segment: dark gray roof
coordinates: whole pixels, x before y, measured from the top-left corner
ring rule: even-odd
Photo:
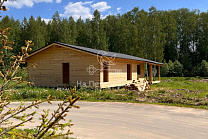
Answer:
[[[138,57],[133,56],[125,54],[112,52],[101,50],[95,49],[84,47],[72,45],[59,42],[53,42],[55,43],[70,47],[76,49],[80,50],[94,54],[102,56],[111,57],[119,58],[128,59],[142,61],[155,64],[164,65],[165,65],[164,63],[160,63],[155,61],[150,61],[152,60],[145,59]]]

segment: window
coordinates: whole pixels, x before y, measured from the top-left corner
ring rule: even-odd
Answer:
[[[137,65],[137,75],[141,74],[140,73],[140,65]]]
[[[108,70],[109,66],[108,68],[108,63],[107,62],[103,62],[103,82],[109,82],[109,74]]]
[[[132,73],[131,64],[127,64],[127,80],[132,80]]]

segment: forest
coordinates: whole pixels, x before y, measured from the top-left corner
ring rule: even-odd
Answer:
[[[98,49],[115,52],[123,53],[160,62],[164,63],[168,66],[162,67],[161,72],[162,76],[208,76],[208,12],[201,12],[198,10],[192,10],[185,8],[174,10],[162,11],[152,7],[147,11],[146,11],[137,7],[128,12],[123,14],[109,15],[103,18],[98,10],[95,10],[93,14],[93,18],[84,20],[80,17],[76,22],[73,17],[65,18],[61,18],[58,12],[55,12],[51,19],[47,24],[40,16],[36,18],[32,16],[28,19],[25,17],[22,21],[16,20],[12,17],[5,16],[1,18],[0,27],[5,28],[10,27],[10,35],[9,37],[10,41],[14,41],[13,50],[11,53],[7,53],[7,63],[9,63],[10,56],[14,53],[21,51],[21,48],[24,44],[24,40],[32,40],[34,43],[33,51],[45,46],[55,41],[69,44],[76,45]]]

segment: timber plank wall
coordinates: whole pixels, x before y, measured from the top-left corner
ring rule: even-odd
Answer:
[[[143,83],[144,77],[144,62],[140,61],[124,59],[119,58],[115,58],[112,62],[113,62],[113,65],[110,65],[109,68],[109,82],[103,82],[103,72],[100,72],[100,84],[101,88],[111,87],[120,86],[124,86],[126,84],[132,83],[133,80],[137,81],[138,78],[142,84]],[[131,80],[127,80],[127,64],[130,64],[131,66],[132,76]],[[137,77],[137,65],[140,65],[140,73]],[[99,66],[102,67],[102,65]]]
[[[103,82],[103,67],[101,59],[97,58],[97,55],[88,53],[83,51],[74,49],[72,48],[54,45],[26,59],[28,67],[33,63],[37,63],[37,68],[28,68],[28,81],[33,82],[35,86],[52,87],[66,86],[67,85],[63,83],[63,74],[62,63],[69,63],[69,78],[70,82],[67,86],[76,86],[81,87],[85,87],[85,83],[88,86],[94,87],[96,83],[98,88],[105,88],[109,87],[122,86],[129,83],[132,83],[133,79],[137,81],[138,77],[142,84],[144,77],[144,62],[140,61],[125,59],[119,58],[115,58],[112,62],[114,64],[109,66],[108,77],[108,82]],[[131,65],[132,76],[131,80],[127,80],[127,64]],[[95,68],[95,72],[91,76],[87,70],[91,64]],[[140,73],[141,74],[137,75],[137,65],[140,65]]]
[[[79,50],[75,50],[71,48],[67,48],[58,46],[52,46],[47,49],[40,52],[28,58],[27,61],[28,66],[29,66],[34,63],[38,63],[37,64],[36,68],[29,68],[28,71],[28,80],[32,82],[37,86],[51,87],[66,86],[63,83],[62,67],[62,63],[70,63],[69,71],[70,77],[69,76],[70,80],[69,86],[77,86],[77,82],[81,83],[82,86],[84,82],[88,84],[90,80],[94,81],[99,82],[99,72],[97,72],[92,75],[91,75],[85,70],[90,66],[88,65],[93,65],[94,67],[98,69],[99,68],[99,64],[95,55],[92,55],[85,52]]]

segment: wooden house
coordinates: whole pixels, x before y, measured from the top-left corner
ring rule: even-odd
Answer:
[[[149,67],[149,82],[153,84],[152,77],[152,65],[158,65],[158,75],[160,81],[160,66],[163,66],[165,64],[157,62],[137,57],[124,54],[111,52],[89,48],[78,46],[71,45],[58,42],[55,42],[38,50],[29,55],[26,59],[28,67],[28,80],[34,83],[35,86],[54,87],[69,86],[86,87],[84,86],[103,88],[120,86],[124,86],[126,84],[132,83],[133,80],[143,82],[144,78],[145,80],[144,67],[145,63],[148,63]],[[36,62],[36,68],[29,67]]]

